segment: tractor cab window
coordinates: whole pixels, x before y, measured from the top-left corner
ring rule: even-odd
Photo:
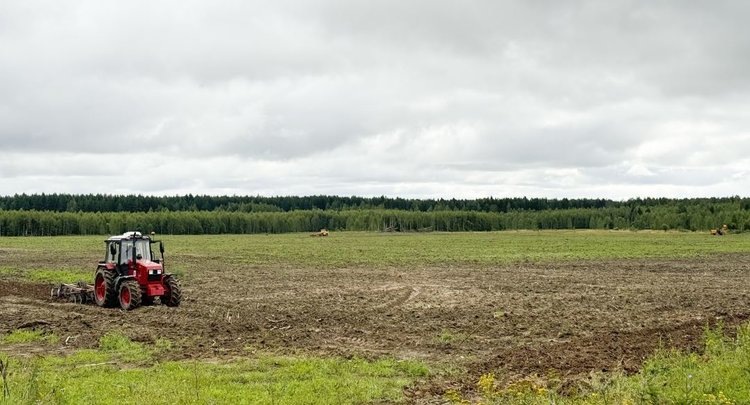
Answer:
[[[140,239],[133,241],[132,240],[122,241],[122,250],[121,263],[126,263],[130,260],[132,260],[133,254],[133,247],[135,250],[137,260],[146,260],[151,261],[151,256],[150,245],[148,240]]]
[[[119,252],[119,244],[116,242],[109,242],[108,247],[107,245],[106,257],[105,261],[111,263],[116,263],[118,262]],[[114,254],[113,252],[114,249]]]
[[[141,239],[136,241],[135,245],[136,251],[136,255],[139,260],[144,260],[151,261],[151,255],[150,244],[148,240]]]
[[[128,262],[128,260],[132,259],[132,254],[133,242],[131,241],[122,241],[121,248],[121,256],[120,263],[124,264]]]

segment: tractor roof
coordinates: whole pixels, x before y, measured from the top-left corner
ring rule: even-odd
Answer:
[[[118,235],[112,236],[107,239],[107,241],[117,241],[121,240],[140,239],[150,239],[148,235],[144,236],[139,232],[135,231],[129,231],[122,234],[123,235]]]

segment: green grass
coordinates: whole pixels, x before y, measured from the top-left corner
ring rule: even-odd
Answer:
[[[744,253],[750,251],[750,234],[733,234],[722,237],[713,237],[704,233],[646,231],[512,231],[508,232],[466,233],[393,234],[350,232],[332,233],[328,238],[311,238],[306,234],[250,235],[160,236],[167,248],[167,270],[189,278],[194,271],[212,270],[224,266],[293,266],[305,268],[325,266],[341,268],[353,266],[411,266],[456,265],[489,266],[523,262],[543,263],[565,261],[655,258],[667,259],[701,257],[721,253]],[[82,277],[87,281],[104,253],[103,236],[73,236],[69,237],[0,237],[0,248],[7,248],[12,253],[0,255],[0,277],[18,277],[47,282],[74,281]],[[22,260],[30,257],[38,258],[32,261]]]
[[[23,343],[31,343],[40,342],[52,344],[56,343],[60,340],[56,335],[43,332],[44,331],[21,329],[15,330],[8,334],[0,337],[0,343],[7,344],[7,345]]]
[[[26,273],[26,277],[30,280],[36,282],[50,283],[54,284],[61,283],[73,283],[79,281],[90,281],[93,277],[93,271],[88,270],[61,268],[57,269],[48,269],[35,269]]]
[[[529,261],[543,262],[597,259],[651,258],[655,257],[672,258],[692,257],[722,252],[745,252],[750,250],[750,235],[733,235],[721,238],[695,233],[577,231],[559,231],[537,232],[522,231],[518,232],[410,234],[336,233],[327,238],[313,238],[297,234],[212,237],[208,235],[202,239],[205,249],[233,263],[257,265],[275,264],[301,266],[324,266],[335,267],[358,266],[470,265],[490,265]],[[190,242],[194,237],[177,236],[169,238],[176,255],[196,250]]]
[[[354,359],[280,356],[263,354],[229,362],[168,361],[161,363],[154,359],[155,351],[120,334],[112,333],[101,338],[99,350],[81,350],[69,356],[45,356],[34,359],[10,358],[10,399],[1,403],[77,403],[122,404],[152,403],[157,404],[192,403],[325,404],[329,403],[352,404],[373,401],[396,401],[401,398],[403,387],[429,374],[427,367],[419,362],[388,359],[373,361]],[[139,351],[146,354],[133,357],[129,353]]]
[[[445,329],[441,331],[441,333],[437,335],[436,339],[439,343],[447,345],[465,340],[468,336],[466,334]]]
[[[155,347],[149,347],[139,343],[131,341],[128,337],[118,332],[109,332],[100,338],[99,345],[99,349],[105,353],[123,362],[138,363],[144,363],[152,360],[154,355],[157,351]]]
[[[93,277],[93,271],[84,269],[60,267],[56,268],[38,268],[4,267],[0,267],[0,279],[22,279],[34,282],[53,284],[66,283],[74,283],[78,281],[90,281]]]

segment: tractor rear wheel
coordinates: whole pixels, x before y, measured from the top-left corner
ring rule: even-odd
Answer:
[[[115,273],[104,268],[99,268],[95,274],[94,293],[94,299],[97,305],[103,307],[113,307],[117,302],[117,292],[115,289]]]
[[[165,284],[166,290],[165,294],[162,298],[162,303],[168,306],[172,307],[176,307],[180,305],[181,299],[181,288],[179,283],[177,279],[173,277],[169,277],[164,284]]]
[[[141,292],[140,287],[136,281],[132,280],[127,280],[120,283],[119,294],[119,299],[120,307],[124,310],[129,310],[133,309],[137,307],[141,304]]]

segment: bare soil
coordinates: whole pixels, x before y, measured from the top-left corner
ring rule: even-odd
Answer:
[[[41,329],[58,335],[62,346],[45,349],[14,346],[0,348],[22,356],[44,351],[57,352],[97,346],[98,338],[112,330],[121,331],[138,341],[150,343],[161,337],[172,340],[178,348],[171,356],[182,358],[237,358],[257,349],[276,352],[369,357],[393,356],[454,365],[465,372],[424,382],[406,392],[413,401],[438,395],[448,388],[468,389],[482,372],[497,372],[507,380],[532,375],[556,375],[567,385],[592,371],[636,371],[647,356],[660,346],[699,350],[703,327],[722,321],[728,330],[750,317],[750,255],[735,254],[696,260],[643,260],[519,265],[496,267],[359,268],[333,269],[236,267],[220,269],[208,261],[200,279],[189,277],[183,280],[184,298],[181,307],[150,306],[127,312],[57,301],[49,298],[49,285],[0,280],[0,335],[21,328]]]

